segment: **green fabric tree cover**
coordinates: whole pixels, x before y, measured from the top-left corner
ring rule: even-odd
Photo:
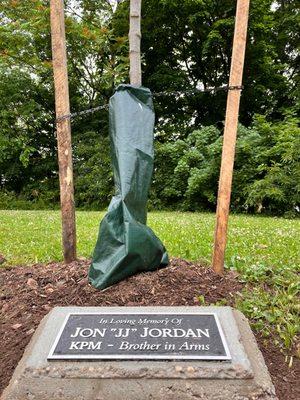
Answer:
[[[146,224],[147,213],[146,208],[147,198],[153,170],[153,142],[154,112],[151,93],[149,89],[142,87],[136,87],[129,85],[120,85],[110,100],[109,108],[112,160],[116,192],[110,203],[107,214],[101,222],[98,239],[94,250],[93,259],[89,272],[89,280],[96,289],[102,289],[138,272],[154,270],[168,264],[168,257],[165,247]]]

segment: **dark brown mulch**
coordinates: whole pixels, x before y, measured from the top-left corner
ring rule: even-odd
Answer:
[[[199,305],[198,295],[204,296],[206,304],[214,303],[223,299],[227,299],[227,304],[233,304],[236,293],[242,291],[242,284],[238,282],[237,276],[229,272],[224,278],[214,274],[212,270],[203,266],[178,259],[173,259],[168,267],[154,272],[140,274],[132,277],[104,291],[100,292],[88,285],[86,276],[89,260],[82,260],[71,264],[67,266],[61,263],[39,264],[32,266],[21,266],[0,270],[0,313],[1,321],[0,334],[2,350],[0,354],[0,393],[8,383],[18,362],[22,356],[24,350],[41,319],[54,306],[63,306],[72,305],[87,306],[174,305]],[[295,360],[292,368],[288,368],[283,356],[270,340],[267,345],[258,333],[257,339],[271,374],[280,400],[300,400],[300,389],[297,380],[297,371],[299,378],[300,368],[300,360]]]

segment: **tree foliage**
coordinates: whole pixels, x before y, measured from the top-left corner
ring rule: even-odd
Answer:
[[[172,92],[155,97],[156,119],[156,163],[151,195],[151,206],[191,209],[211,209],[215,208],[226,97],[226,92],[190,94],[191,89],[223,86],[228,83],[235,11],[235,2],[231,0],[143,0],[142,23],[143,83],[155,92]],[[244,89],[241,100],[240,123],[234,178],[232,208],[246,211],[295,212],[299,204],[299,129],[297,124],[299,89],[299,54],[297,47],[299,40],[298,20],[299,14],[296,0],[251,0],[244,79]],[[2,0],[0,7],[0,188],[6,200],[12,196],[47,205],[57,203],[59,196],[54,115],[54,101],[49,14],[49,2],[45,0]],[[66,27],[71,110],[75,112],[107,103],[116,85],[128,81],[128,17],[129,1],[118,2],[117,9],[105,0],[65,0]],[[91,114],[74,119],[72,126],[76,202],[79,207],[105,207],[113,191],[110,164],[107,109]],[[185,95],[173,93],[181,90]]]
[[[142,49],[144,54],[143,83],[155,91],[186,90],[197,88],[218,87],[228,84],[234,24],[235,6],[236,2],[231,0],[184,0],[147,0],[143,2]],[[277,2],[270,0],[251,0],[244,78],[244,89],[241,104],[240,121],[248,127],[256,113],[268,115],[272,119],[281,117],[284,109],[293,105],[295,101],[295,78],[299,69],[298,57],[295,51],[299,42],[299,32],[296,27],[299,14],[296,0]],[[215,95],[202,94],[180,97],[162,97],[157,100],[158,128],[163,128],[172,134],[174,124],[190,133],[194,126],[221,123],[224,119],[226,93],[220,92]],[[126,1],[118,10],[115,20],[116,29],[125,35],[127,28]]]

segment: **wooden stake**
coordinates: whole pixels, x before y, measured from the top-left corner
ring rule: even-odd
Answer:
[[[129,41],[129,47],[130,69],[130,84],[137,86],[141,86],[142,82],[141,67],[141,56],[140,52],[141,36],[141,0],[130,0],[130,18]]]
[[[227,236],[228,218],[229,214],[231,190],[235,150],[237,132],[240,98],[241,90],[229,90],[227,100],[225,124],[219,185],[218,196],[213,258],[212,265],[215,272],[222,275],[224,271],[224,262]],[[245,52],[246,42],[249,7],[250,0],[237,0],[236,16],[233,45],[230,75],[229,86],[241,86],[242,80]]]
[[[70,263],[76,259],[76,233],[75,212],[74,199],[73,176],[72,151],[71,142],[71,130],[70,119],[63,119],[58,121],[56,126],[57,132],[58,158],[59,168],[60,192],[62,223],[62,238],[64,259],[65,263]],[[62,116],[70,113],[67,63],[64,16],[64,5],[63,0],[50,0],[50,7],[51,34],[52,42],[52,53],[54,78],[55,98],[56,118],[58,119]]]

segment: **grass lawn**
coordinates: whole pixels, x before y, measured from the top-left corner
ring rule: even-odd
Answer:
[[[254,328],[260,330],[266,337],[270,337],[277,342],[280,347],[291,354],[297,354],[297,336],[299,329],[300,302],[298,297],[300,292],[299,274],[300,258],[299,238],[300,230],[300,220],[291,220],[278,218],[238,215],[230,215],[229,238],[226,256],[226,266],[240,272],[240,279],[247,283],[246,289],[236,299],[236,306],[248,316]],[[7,260],[6,265],[30,264],[40,262],[57,261],[62,260],[60,216],[59,211],[0,211],[0,252]],[[148,223],[165,244],[170,255],[195,261],[200,260],[207,262],[211,260],[215,215],[208,213],[150,212],[148,219]],[[95,212],[77,211],[78,256],[90,257],[96,241],[99,222],[105,213]]]
[[[273,218],[238,215],[232,215],[230,219],[228,244],[226,258],[226,265],[231,266],[241,263],[253,264],[258,263],[281,266],[299,263],[300,255],[299,244],[297,238],[300,232],[300,220],[291,220],[280,218]],[[0,210],[0,253],[4,255],[9,265],[36,263],[62,259],[61,245],[60,211],[14,211]],[[215,218],[214,214],[206,213],[157,212],[151,212],[148,217],[148,223],[164,243],[170,255],[191,260],[201,260],[209,262],[211,258]],[[78,256],[91,257],[97,236],[99,222],[105,213],[98,212],[76,211],[77,221]]]

